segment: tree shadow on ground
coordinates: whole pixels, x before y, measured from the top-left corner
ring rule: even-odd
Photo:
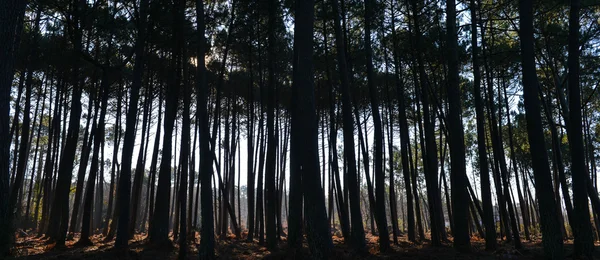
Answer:
[[[544,259],[541,241],[523,241],[524,249],[517,251],[509,244],[500,241],[497,251],[489,252],[484,250],[484,241],[474,237],[472,241],[472,252],[468,254],[457,253],[452,247],[451,242],[439,247],[431,247],[428,240],[418,243],[409,242],[403,237],[399,238],[399,245],[392,244],[391,251],[384,253],[379,253],[376,236],[367,235],[367,252],[360,254],[351,246],[344,244],[343,239],[336,236],[333,237],[334,247],[331,253],[330,259],[482,259]],[[128,250],[114,250],[114,241],[104,242],[104,237],[98,235],[91,238],[93,246],[80,247],[75,245],[78,239],[78,233],[73,240],[66,242],[66,248],[56,248],[44,238],[26,237],[17,238],[15,245],[13,257],[7,259],[30,260],[107,259],[113,260],[126,259],[178,259],[178,248],[177,243],[169,250],[150,245],[144,235],[136,235],[130,242]],[[311,259],[306,242],[300,250],[291,250],[287,248],[285,238],[280,242],[280,249],[276,252],[271,252],[256,242],[247,242],[244,238],[227,237],[217,240],[216,255],[218,259]],[[199,240],[197,233],[193,240],[188,243],[188,254],[187,259],[198,259],[198,252],[197,247]],[[567,259],[572,258],[573,246],[571,241],[565,241],[565,251]],[[600,244],[596,244],[596,249],[594,257],[600,259]]]

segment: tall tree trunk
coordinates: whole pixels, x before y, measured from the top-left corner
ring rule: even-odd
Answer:
[[[480,181],[483,210],[482,220],[485,227],[485,231],[486,251],[494,251],[496,247],[496,231],[493,208],[491,196],[491,188],[489,178],[489,171],[486,147],[485,115],[484,114],[481,87],[481,74],[480,70],[478,41],[477,30],[478,21],[477,16],[479,1],[471,0],[470,3],[471,14],[472,52],[473,58],[474,92],[476,112],[477,136]]]
[[[117,207],[119,207],[119,215],[117,235],[117,239],[115,243],[115,247],[122,248],[127,248],[130,236],[130,217],[131,169],[133,153],[133,148],[135,143],[136,133],[135,135],[138,109],[139,91],[142,84],[142,79],[145,60],[145,45],[147,17],[146,12],[148,5],[148,0],[142,0],[140,3],[140,18],[137,38],[136,39],[135,60],[132,83],[130,93],[130,101],[126,117],[126,127],[123,146],[121,174],[117,194]],[[166,158],[170,158],[170,153],[163,152]],[[168,89],[177,89],[175,85]],[[165,208],[163,212],[168,212]],[[162,160],[164,162],[169,160]]]
[[[121,93],[122,95],[122,86],[118,86],[118,90],[116,120],[113,130],[114,145],[113,156],[111,170],[111,178],[109,188],[108,207],[107,214],[105,220],[102,234],[108,239],[109,224],[117,220],[113,217],[114,199],[115,195],[116,177],[115,179],[117,168],[118,152],[120,144],[121,136],[121,122],[122,100]],[[157,136],[160,136],[160,131],[157,131]]]
[[[423,44],[420,30],[419,7],[416,0],[411,0],[414,29],[413,30],[414,38],[415,54],[417,62],[418,76],[420,84],[419,88],[423,110],[424,142],[421,143],[424,165],[429,206],[430,217],[432,230],[431,234],[432,246],[440,246],[443,232],[442,231],[444,225],[443,217],[438,213],[442,213],[441,197],[437,183],[437,155],[434,132],[434,125],[430,113],[430,86],[425,71],[422,53],[422,48]]]
[[[265,97],[264,92],[264,87],[261,87],[261,105],[260,112],[261,116],[259,121],[260,141],[260,150],[258,171],[257,190],[257,195],[256,199],[257,207],[257,221],[256,225],[257,231],[254,233],[258,233],[259,239],[259,245],[264,243],[264,183],[264,173],[265,151],[265,144],[264,113],[264,101],[263,101]]]
[[[314,192],[314,189],[321,189],[319,166],[318,143],[318,129],[315,102],[312,67],[313,47],[314,1],[310,0],[296,0],[295,11],[296,18],[294,40],[294,61],[298,61],[294,65],[292,90],[295,101],[292,110],[291,134],[292,134],[291,158],[296,158],[297,162],[291,165],[297,167],[294,174],[300,174],[302,181],[302,192],[305,200],[304,209],[305,214],[307,238],[310,251],[313,259],[327,259],[333,244],[328,229],[324,194],[320,192]]]
[[[373,192],[373,188],[370,175],[369,159],[368,150],[368,140],[364,140],[367,138],[366,133],[366,128],[365,131],[365,135],[363,138],[363,133],[361,128],[362,126],[358,113],[358,109],[357,106],[353,106],[354,113],[357,123],[357,128],[359,137],[360,147],[363,157],[363,165],[365,172],[369,205],[368,211],[369,215],[370,225],[370,230],[372,234],[376,234],[374,221],[373,217],[375,205],[375,197]],[[359,104],[358,103],[355,99],[355,103]]]
[[[350,220],[348,212],[348,201],[341,195],[345,194],[342,190],[338,163],[337,138],[337,128],[335,106],[334,88],[329,67],[329,61],[326,57],[326,72],[329,89],[328,97],[329,103],[329,127],[330,125],[329,134],[330,164],[335,181],[335,185],[338,196],[340,225],[342,230],[342,234],[345,238],[345,242],[350,242]],[[328,57],[328,47],[326,25],[324,25],[324,40],[325,56]],[[348,188],[347,182],[343,187]]]
[[[12,209],[9,205],[9,187],[10,177],[9,173],[10,157],[9,149],[10,147],[9,123],[10,101],[10,93],[14,74],[13,70],[16,56],[18,52],[19,40],[22,27],[22,23],[26,5],[26,1],[10,0],[0,5],[0,36],[3,40],[0,43],[0,76],[0,256],[8,255],[12,237]]]
[[[450,173],[452,196],[453,227],[454,245],[455,249],[460,252],[466,252],[470,251],[470,238],[468,230],[468,221],[469,211],[468,204],[463,202],[470,200],[467,189],[466,163],[464,139],[464,129],[462,123],[462,113],[461,92],[459,84],[459,71],[458,48],[456,24],[456,2],[453,0],[446,0],[447,22],[447,46],[449,55],[448,64],[448,98],[449,106],[448,129],[450,133],[449,139],[451,163],[451,175]]]
[[[483,59],[486,75],[487,110],[490,123],[490,135],[493,159],[491,159],[492,176],[494,181],[502,226],[501,231],[504,230],[507,242],[512,242],[513,238],[512,231],[510,227],[510,218],[506,204],[508,190],[503,190],[502,179],[500,176],[504,174],[506,167],[504,159],[504,153],[498,127],[494,100],[493,81],[493,72],[488,61],[487,55],[490,55],[489,47],[486,45],[485,27],[481,30],[482,36],[482,45],[484,52]],[[487,54],[484,50],[488,50]],[[501,239],[503,237],[501,233]]]
[[[299,103],[292,101],[291,106],[291,112],[290,163],[289,201],[290,201],[288,224],[288,244],[290,248],[297,249],[302,248],[304,219],[303,216],[303,181],[301,168],[302,163],[298,147],[306,140],[302,140],[299,132],[297,126],[299,119],[297,113]],[[295,77],[299,67],[295,65],[299,62],[298,46],[299,42],[295,40],[300,36],[294,34],[294,41],[293,72]],[[297,79],[294,77],[292,88],[293,94],[297,93],[298,89],[297,84]],[[329,192],[329,207],[330,213],[332,208],[333,193]],[[330,177],[329,188],[332,189],[332,178]],[[301,1],[296,1],[295,5],[296,9]],[[258,127],[262,128],[262,119]],[[260,182],[262,177],[259,177],[259,187],[261,187]],[[333,214],[331,212],[328,216],[331,218]],[[312,192],[316,193],[325,194],[322,192]],[[260,203],[259,199],[256,203]]]
[[[579,47],[579,22],[580,0],[572,0],[569,15],[568,70],[569,113],[570,121],[568,134],[570,147],[572,164],[573,194],[574,214],[576,219],[574,228],[575,240],[575,255],[580,255],[592,258],[592,254],[594,250],[592,229],[591,227],[586,183],[588,172],[585,165],[584,144],[582,126],[581,99],[579,81]]]
[[[29,63],[32,61],[33,57],[36,57],[38,53],[37,43],[38,39],[37,39],[40,23],[41,10],[39,8],[35,19],[33,31],[34,37],[30,42],[32,50],[28,52],[29,54],[26,59],[27,61],[28,72],[25,82],[25,102],[19,149],[18,154],[18,163],[12,167],[17,168],[16,175],[12,182],[9,209],[12,209],[16,207],[16,213],[15,218],[20,219],[22,212],[22,207],[21,203],[17,203],[17,195],[24,190],[23,184],[24,182],[25,173],[28,163],[30,149],[29,149],[31,141],[30,133],[31,129],[31,117],[30,113],[31,107],[32,88],[33,74],[34,70]]]
[[[46,173],[45,166],[47,165],[42,165],[42,156],[45,155],[40,154],[39,170],[38,177],[40,181],[38,181],[38,189],[36,197],[36,205],[34,211],[34,220],[36,225],[33,227],[36,231],[38,233],[38,237],[41,236],[41,229],[42,219],[40,219],[40,205],[43,192],[44,194],[44,189],[46,181]],[[50,95],[48,95],[49,103],[48,114],[47,118],[48,126],[48,140],[46,148],[46,162],[48,157],[51,153],[52,133],[52,110],[53,86],[49,86]],[[45,208],[42,204],[42,209]],[[42,174],[44,175],[42,178]]]
[[[383,160],[382,156],[383,150],[383,132],[379,110],[378,92],[374,80],[374,70],[372,61],[371,38],[371,31],[373,10],[375,3],[371,0],[365,0],[365,50],[366,56],[367,78],[371,102],[371,109],[373,114],[374,134],[374,159],[375,169],[374,173],[375,179],[375,196],[376,200],[375,213],[379,236],[379,241],[380,251],[384,252],[389,249],[389,239],[387,227],[387,223],[385,209],[385,184],[383,168]]]
[[[40,149],[41,129],[43,123],[42,121],[45,110],[46,92],[47,94],[48,83],[43,80],[45,87],[43,87],[42,93],[38,92],[38,97],[34,114],[34,121],[32,126],[38,125],[37,128],[36,141],[34,155],[34,161],[31,170],[31,179],[29,185],[27,203],[25,215],[25,228],[30,228],[34,226],[35,221],[37,221],[37,218],[31,220],[31,206],[33,198],[32,197],[34,189],[39,190],[34,187],[34,182],[39,187],[40,183],[41,169],[41,158],[38,158],[38,150]],[[42,100],[42,105],[39,122],[36,122],[40,100],[40,95]],[[33,130],[30,139],[33,140]],[[39,165],[37,172],[36,169],[36,165]]]
[[[79,122],[81,114],[81,103],[82,89],[80,77],[80,60],[76,57],[72,69],[72,90],[71,111],[69,120],[68,133],[65,139],[65,145],[63,150],[58,168],[58,178],[52,205],[52,209],[50,217],[48,235],[56,241],[56,246],[60,247],[64,246],[68,226],[69,210],[69,195],[72,173],[79,133]],[[75,56],[82,48],[82,30],[78,24],[82,18],[80,9],[83,8],[84,2],[77,0],[73,0],[73,9],[75,25],[73,25],[73,42]]]
[[[266,215],[266,230],[267,248],[272,251],[277,251],[276,228],[275,218],[276,210],[275,187],[275,176],[276,142],[274,130],[275,88],[277,82],[275,73],[276,45],[276,38],[275,29],[276,17],[278,9],[278,2],[274,0],[270,0],[268,7],[268,27],[267,31],[268,37],[268,83],[267,108],[267,147],[265,181]]]
[[[564,255],[563,250],[563,243],[561,233],[555,228],[560,224],[555,213],[557,208],[552,189],[552,184],[550,176],[550,170],[547,160],[547,151],[545,147],[542,121],[540,111],[540,103],[538,95],[539,84],[537,79],[534,53],[533,20],[533,4],[531,1],[519,0],[519,13],[520,17],[519,22],[520,28],[519,32],[522,60],[523,86],[524,98],[526,113],[528,138],[532,153],[531,152],[535,181],[535,186],[541,214],[541,229],[543,234],[543,238],[542,242],[546,256],[555,259],[562,259]]]
[[[146,87],[144,102],[143,103],[143,108],[144,110],[142,118],[142,132],[137,161],[134,174],[133,187],[132,185],[131,203],[130,216],[131,218],[129,227],[130,237],[131,239],[133,236],[135,231],[136,223],[138,219],[138,213],[141,202],[142,191],[143,181],[145,170],[145,159],[143,155],[147,145],[145,139],[149,117],[149,87]]]
[[[59,122],[58,114],[61,108],[60,103],[59,104],[62,88],[62,82],[57,87],[57,93],[55,96],[55,108],[50,120],[51,124],[49,130],[48,147],[46,155],[44,170],[43,200],[42,213],[40,224],[38,227],[38,235],[46,234],[48,225],[49,215],[49,210],[51,202],[52,177],[52,173],[54,168],[55,150],[55,146],[57,146],[55,139],[57,139],[54,137],[58,134]]]
[[[530,241],[529,224],[529,220],[527,212],[525,206],[525,201],[524,201],[521,189],[515,151],[514,149],[513,136],[513,132],[510,115],[509,102],[507,93],[506,84],[504,84],[503,88],[505,105],[507,117],[508,130],[509,136],[509,142],[511,158],[511,161],[513,165],[513,169],[515,174],[515,179],[519,201],[519,205],[521,210],[521,214],[523,219],[523,227],[526,239]]]
[[[182,56],[178,58],[177,65],[177,73],[179,74],[182,69],[184,77],[183,84],[183,112],[181,141],[180,152],[180,171],[181,169],[179,188],[179,198],[178,200],[180,213],[179,214],[180,219],[179,222],[179,259],[185,259],[187,255],[188,232],[186,207],[187,205],[187,187],[189,163],[188,161],[190,153],[190,120],[191,116],[190,111],[190,102],[191,90],[188,81],[187,73],[188,69],[187,62],[188,59],[186,50],[184,48]],[[185,10],[185,2],[177,5],[177,18],[183,27],[185,19],[184,8]],[[177,41],[183,43],[183,34],[179,32]]]
[[[415,211],[417,223],[417,229],[421,240],[425,239],[422,217],[420,201],[419,197],[422,196],[418,193],[417,178],[417,167],[416,165],[418,160],[417,156],[418,146],[419,144],[421,147],[422,153],[424,153],[423,149],[424,143],[422,132],[421,118],[420,111],[419,100],[418,98],[420,95],[415,92],[419,92],[417,87],[414,92],[416,109],[417,119],[415,122],[414,133],[415,144],[414,148],[415,152],[415,158],[416,159],[412,160],[412,153],[410,148],[409,151],[409,161],[414,162],[414,165],[412,162],[411,175],[411,184],[413,191],[415,203]],[[415,73],[414,72],[415,83],[417,77]],[[419,139],[417,136],[417,132],[419,132]],[[417,143],[418,138],[419,140]]]
[[[92,119],[92,102],[97,100],[93,91],[89,96],[88,113],[83,140],[82,150],[81,154],[80,165],[78,170],[75,196],[74,200],[73,209],[71,216],[71,220],[69,230],[70,238],[75,231],[77,225],[78,219],[78,214],[80,210],[81,202],[82,198],[85,179],[85,174],[89,160],[89,156],[91,147],[94,134],[90,135],[89,126]],[[93,120],[95,122],[98,114],[100,102],[95,102],[95,110]],[[91,132],[94,132],[93,128]],[[88,141],[88,136],[90,137]]]
[[[99,157],[101,143],[104,139],[104,129],[108,99],[109,76],[107,71],[103,70],[102,80],[100,89],[101,101],[101,110],[98,121],[95,121],[92,127],[92,134],[94,137],[93,150],[90,168],[90,172],[87,181],[87,189],[84,198],[82,226],[81,227],[81,235],[78,245],[85,246],[93,244],[89,239],[92,220],[92,205],[94,196],[96,177],[98,173]]]
[[[94,219],[94,223],[92,226],[92,231],[97,234],[102,225],[102,220],[104,204],[104,173],[105,151],[105,141],[103,137],[100,146],[99,170],[100,170],[98,179],[95,206],[95,211],[96,215]]]
[[[248,230],[247,241],[252,242],[254,238],[255,198],[255,182],[254,159],[254,122],[255,118],[254,97],[254,84],[253,61],[253,41],[255,36],[254,33],[254,25],[250,25],[250,37],[248,45],[249,59],[249,68],[248,70],[250,81],[248,88],[248,112],[249,114],[247,123],[248,125],[247,130],[248,134],[247,147],[247,164],[247,210],[248,214],[247,219],[247,224]],[[254,13],[257,14],[256,10]]]
[[[386,92],[387,98],[386,98],[388,113],[387,117],[388,119],[388,129],[387,133],[388,137],[388,151],[389,173],[390,177],[389,186],[389,193],[390,215],[390,219],[392,223],[392,231],[394,244],[398,244],[398,234],[399,230],[398,226],[397,205],[397,201],[395,189],[396,184],[394,180],[395,175],[394,164],[393,130],[394,121],[391,115],[393,108],[390,91],[390,87],[386,76],[385,85]],[[388,75],[389,73],[389,58],[387,52],[387,48],[384,47],[383,53],[384,57],[385,67],[385,74]],[[386,29],[382,20],[382,30]],[[382,35],[386,32],[382,31]]]
[[[407,109],[406,102],[406,94],[404,90],[404,85],[402,79],[402,71],[400,62],[396,51],[396,47],[394,47],[394,57],[395,77],[397,96],[399,107],[400,144],[403,177],[406,197],[406,216],[407,234],[408,240],[414,242],[416,241],[415,225],[415,218],[413,200],[413,194],[411,188],[411,181],[410,162],[408,154],[410,147],[410,141],[406,109]],[[392,31],[394,39],[396,39],[394,25],[392,25]]]
[[[163,103],[162,90],[159,89],[158,120],[157,124],[156,137],[154,142],[153,155],[151,160],[150,171],[150,180],[149,209],[148,216],[149,230],[151,229],[152,217],[154,215],[155,195],[154,197],[156,186],[156,177],[158,156],[160,145],[161,131],[162,127],[161,127],[163,112]]]
[[[154,199],[150,194],[151,187],[154,187],[152,179],[151,172],[148,172],[147,179],[146,191],[145,192],[146,202],[141,215],[141,219],[139,227],[141,233],[147,233],[147,222],[150,202]],[[154,96],[153,92],[152,77],[147,80],[149,81],[148,88],[149,88],[148,93],[150,99],[149,102],[149,112],[151,116],[153,109]],[[145,149],[144,154],[144,161],[147,162],[148,155],[147,150],[149,149],[150,129],[152,125],[152,118],[150,115],[147,132]],[[158,123],[157,126],[160,127],[160,123]],[[190,194],[193,192],[191,189]],[[161,135],[157,135],[157,137]],[[156,167],[156,165],[153,166]]]
[[[197,31],[201,39],[197,46],[197,53],[198,59],[196,87],[197,91],[197,115],[200,120],[199,145],[200,143],[200,180],[202,188],[201,191],[201,228],[199,254],[199,259],[215,259],[214,221],[211,178],[212,176],[212,162],[214,154],[210,154],[210,137],[208,125],[207,107],[206,107],[208,88],[206,83],[205,52],[206,54],[205,41],[205,21],[204,0],[196,0],[196,13]]]
[[[394,72],[398,103],[399,109],[400,147],[403,177],[406,196],[406,215],[407,233],[408,241],[416,242],[414,209],[413,202],[413,195],[411,190],[410,169],[410,163],[408,154],[410,147],[410,141],[406,109],[407,109],[405,87],[403,81],[403,70],[398,51],[398,39],[396,34],[395,17],[392,17],[391,26],[392,24],[392,36],[393,44],[392,48],[393,52]],[[392,14],[394,11],[392,8]],[[393,8],[393,3],[391,6]]]

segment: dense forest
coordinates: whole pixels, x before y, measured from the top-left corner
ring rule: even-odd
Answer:
[[[0,5],[0,258],[65,259],[91,258],[144,259],[361,259],[365,258],[484,259],[592,259],[600,257],[600,207],[598,171],[600,167],[600,25],[600,3],[590,0],[282,0],[1,0]]]

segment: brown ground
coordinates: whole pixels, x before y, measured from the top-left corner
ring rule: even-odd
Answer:
[[[378,253],[377,237],[369,234],[367,238],[368,254],[360,255],[355,252],[349,247],[343,244],[343,239],[333,236],[334,248],[331,259],[543,259],[543,251],[539,241],[527,242],[523,240],[524,250],[516,251],[511,245],[501,244],[496,252],[485,252],[483,240],[476,238],[472,239],[473,252],[469,254],[461,254],[454,252],[450,242],[441,247],[431,247],[427,241],[422,244],[415,244],[407,241],[405,237],[400,237],[398,245],[392,245],[392,252],[382,254]],[[55,259],[59,260],[74,259],[177,259],[178,255],[177,245],[168,250],[155,248],[147,244],[142,235],[137,235],[130,243],[130,249],[126,252],[113,250],[114,240],[109,242],[103,242],[103,236],[92,236],[93,246],[83,247],[78,247],[74,245],[78,238],[67,242],[67,248],[59,249],[53,248],[54,244],[49,244],[45,239],[29,236],[17,238],[16,245],[14,249],[14,257],[8,259]],[[285,248],[285,241],[281,242],[282,247],[279,251],[273,253],[257,243],[249,243],[244,240],[238,240],[234,236],[217,240],[216,254],[218,259],[311,259],[307,254],[306,244],[302,251],[293,253]],[[188,259],[198,259],[197,245],[199,240],[197,235],[193,244],[190,242]],[[566,254],[569,258],[572,253],[572,241],[566,241]],[[600,249],[596,248],[595,259],[600,259]]]

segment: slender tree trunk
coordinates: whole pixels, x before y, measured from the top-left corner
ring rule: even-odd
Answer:
[[[13,164],[13,168],[17,169],[15,178],[13,178],[11,189],[11,194],[9,204],[9,209],[12,209],[16,207],[15,219],[20,219],[22,212],[22,204],[17,202],[17,198],[18,194],[23,192],[24,188],[23,182],[24,184],[25,172],[28,164],[30,145],[31,117],[30,113],[31,107],[32,87],[33,73],[34,71],[30,64],[28,64],[28,71],[25,83],[25,102],[22,125],[20,143],[18,153],[18,159],[17,164]],[[32,49],[26,59],[28,63],[37,55],[37,36],[39,29],[40,18],[41,14],[39,10],[38,10],[36,15],[34,28],[33,30],[34,38],[30,44]]]
[[[503,89],[505,101],[505,105],[507,117],[508,130],[509,136],[509,142],[511,158],[511,162],[513,163],[513,168],[515,175],[515,179],[521,212],[523,220],[523,227],[526,239],[530,241],[529,225],[529,221],[525,207],[525,203],[523,197],[520,184],[517,164],[516,160],[516,156],[514,148],[513,137],[513,132],[510,115],[509,102],[505,83]]]
[[[399,54],[397,50],[398,44],[398,39],[396,34],[395,21],[395,17],[392,17],[392,23],[393,51],[394,71],[397,96],[399,108],[400,146],[402,165],[403,178],[404,182],[406,197],[406,217],[407,233],[408,240],[414,242],[416,241],[413,196],[411,189],[410,170],[410,163],[408,154],[410,147],[410,140],[409,133],[406,110],[407,109],[406,102],[405,91],[402,72],[402,65],[399,59]],[[394,13],[393,8],[391,13]]]
[[[247,241],[252,242],[254,237],[255,197],[255,182],[254,159],[254,122],[255,118],[254,97],[254,84],[253,61],[253,38],[255,37],[254,32],[254,25],[250,25],[250,38],[248,46],[249,50],[249,67],[248,71],[250,79],[248,90],[249,97],[248,100],[248,109],[249,117],[247,122],[248,126],[248,135],[247,145],[248,143],[247,160],[248,165],[247,168],[247,209],[248,213],[247,220],[248,233],[247,237]]]
[[[142,0],[140,4],[140,18],[138,31],[138,35],[136,39],[135,60],[133,78],[130,93],[130,101],[126,117],[126,127],[123,146],[121,174],[120,181],[118,187],[117,207],[119,207],[119,218],[118,223],[117,238],[115,243],[115,247],[120,248],[127,248],[130,235],[130,217],[131,170],[133,151],[133,147],[135,143],[136,133],[135,135],[136,128],[135,128],[138,111],[139,90],[142,84],[142,76],[145,60],[145,36],[147,20],[146,10],[148,6],[148,0]],[[170,153],[164,153],[166,158],[170,158]],[[168,89],[177,89],[175,85]],[[131,223],[134,227],[136,223]],[[165,214],[168,211],[164,210]]]
[[[57,87],[57,92],[55,96],[55,107],[54,112],[50,120],[51,124],[49,130],[48,147],[46,155],[44,170],[44,179],[43,192],[44,196],[43,199],[42,214],[39,226],[38,227],[38,235],[46,234],[48,225],[49,215],[49,210],[51,202],[50,196],[52,185],[52,174],[54,166],[54,160],[55,154],[53,145],[56,146],[55,141],[55,136],[57,135],[58,123],[58,114],[61,107],[59,102],[61,94],[62,82]]]
[[[275,31],[276,13],[279,9],[276,0],[270,0],[268,10],[268,27],[267,31],[268,37],[268,83],[267,108],[267,147],[265,181],[266,215],[266,230],[267,248],[272,251],[277,251],[276,228],[275,217],[276,213],[275,184],[275,176],[276,142],[274,130],[275,88],[277,82],[275,73],[276,45]]]
[[[385,85],[386,93],[387,97],[386,99],[387,103],[388,115],[387,114],[388,122],[388,129],[387,133],[388,137],[388,156],[390,181],[389,182],[389,195],[390,215],[390,219],[392,224],[392,228],[393,238],[394,244],[398,244],[398,234],[399,230],[398,226],[397,205],[397,201],[395,189],[396,184],[394,180],[395,175],[394,164],[393,130],[394,121],[391,115],[393,108],[391,100],[390,87],[386,76]],[[385,64],[385,75],[389,74],[388,68],[389,64],[388,56],[386,47],[383,52]],[[386,28],[383,24],[381,26],[383,31]],[[384,33],[382,31],[382,36]]]
[[[201,157],[200,158],[200,171],[199,176],[202,188],[201,191],[201,225],[199,255],[199,259],[215,259],[214,221],[211,178],[212,176],[212,164],[213,156],[210,152],[210,137],[208,125],[207,107],[206,107],[208,88],[206,84],[205,52],[206,54],[205,39],[204,0],[196,0],[196,18],[198,35],[202,39],[197,46],[197,51],[198,59],[196,87],[197,91],[197,115],[200,121],[200,125],[199,140]]]
[[[120,144],[121,136],[121,120],[122,100],[121,96],[122,92],[122,87],[119,85],[118,89],[116,122],[113,129],[114,146],[113,155],[111,170],[111,179],[109,187],[108,209],[104,224],[104,226],[102,234],[106,237],[108,237],[108,233],[111,222],[117,221],[113,216],[114,201],[115,189],[115,177],[117,169],[118,152]]]
[[[93,244],[89,239],[92,220],[92,205],[94,196],[96,177],[98,173],[99,159],[100,147],[101,143],[104,139],[104,129],[106,114],[108,99],[108,88],[110,85],[108,81],[109,76],[107,71],[103,70],[102,82],[100,87],[101,97],[100,108],[101,110],[98,121],[94,121],[92,128],[92,134],[94,137],[93,150],[90,168],[90,173],[87,180],[87,187],[84,199],[83,211],[82,212],[83,216],[81,230],[81,236],[78,245],[85,246]]]
[[[32,198],[35,187],[34,186],[34,182],[38,188],[40,184],[41,168],[41,158],[38,157],[38,150],[40,149],[41,129],[43,122],[43,117],[45,110],[46,92],[47,94],[48,82],[44,81],[43,93],[38,93],[38,100],[36,106],[34,114],[34,123],[31,125],[36,126],[34,125],[38,124],[36,138],[36,146],[33,158],[34,160],[31,170],[31,179],[29,184],[29,188],[27,202],[25,217],[25,227],[28,228],[33,227],[38,218],[31,219],[31,214]],[[40,96],[42,96],[42,105],[39,122],[36,122],[36,118],[38,113],[38,108],[40,101]],[[36,165],[39,165],[37,171],[36,170]],[[31,140],[33,136],[33,130],[32,133]],[[39,194],[40,189],[37,189]],[[38,176],[36,178],[36,171]],[[40,157],[41,157],[41,150],[40,152]]]
[[[481,75],[480,70],[478,41],[477,30],[477,14],[479,1],[471,0],[470,4],[471,14],[471,24],[473,57],[474,91],[476,112],[477,134],[477,138],[479,162],[479,168],[483,210],[482,220],[485,227],[485,231],[486,251],[494,251],[496,247],[496,231],[492,201],[491,196],[491,188],[489,180],[489,170],[487,156],[486,145],[485,117],[483,107],[481,88]]]
[[[489,65],[487,55],[483,56],[483,61],[486,73],[487,97],[487,110],[490,122],[490,137],[492,145],[491,145],[493,152],[493,160],[491,160],[492,175],[496,189],[496,193],[498,202],[502,226],[506,235],[507,242],[512,242],[513,238],[512,231],[509,225],[510,225],[509,213],[507,211],[507,189],[503,189],[502,176],[506,168],[504,157],[504,152],[499,132],[494,100],[493,81],[493,72]],[[482,27],[482,46],[485,54],[485,50],[488,50],[488,56],[490,51],[486,43],[486,38],[485,36],[486,30]]]
[[[379,241],[380,251],[384,252],[389,249],[389,239],[387,227],[387,223],[385,209],[385,185],[382,156],[383,150],[383,141],[381,119],[379,112],[379,107],[378,92],[374,80],[374,70],[372,61],[371,38],[371,32],[373,9],[373,0],[365,0],[365,47],[367,70],[367,79],[369,88],[371,103],[371,109],[373,114],[374,134],[374,159],[375,169],[374,173],[375,179],[375,193],[376,201],[375,212],[379,236]]]
[[[184,80],[183,81],[183,112],[181,141],[180,152],[180,168],[181,170],[179,188],[179,198],[178,200],[180,213],[179,214],[180,219],[179,222],[179,259],[186,259],[187,253],[188,227],[186,207],[187,203],[187,196],[186,192],[188,187],[187,183],[188,177],[189,162],[188,161],[190,153],[190,134],[191,130],[190,123],[190,102],[191,90],[187,78],[187,52],[184,48],[182,56],[178,58],[177,65],[177,73],[183,69]],[[184,8],[185,3],[177,4],[177,19],[182,25],[185,19]],[[177,34],[179,42],[184,42],[183,33]]]
[[[424,166],[426,180],[430,217],[432,230],[431,234],[432,246],[440,246],[443,232],[442,231],[444,225],[443,217],[438,214],[442,212],[441,207],[441,199],[439,189],[437,185],[437,155],[434,132],[434,125],[430,113],[430,106],[429,83],[426,76],[422,54],[422,48],[423,44],[420,29],[420,21],[418,12],[419,8],[416,0],[412,0],[412,5],[414,29],[415,49],[420,86],[420,94],[423,105],[423,119],[425,142],[421,144],[423,150]]]
[[[56,246],[60,247],[64,246],[68,226],[69,210],[69,193],[74,161],[79,134],[79,122],[81,114],[81,104],[82,88],[80,78],[80,62],[78,58],[74,62],[72,69],[72,90],[71,111],[69,121],[68,133],[65,139],[65,144],[58,169],[58,178],[52,205],[52,209],[50,217],[48,235],[56,241]],[[84,4],[77,0],[73,0],[73,9],[75,25],[73,31],[74,37],[73,42],[75,54],[82,49],[81,38],[82,40],[82,29],[78,26],[81,16],[80,9]]]
[[[584,144],[582,126],[581,99],[579,81],[579,50],[580,46],[579,41],[579,22],[580,0],[573,0],[570,7],[569,18],[568,68],[569,70],[568,78],[569,96],[569,115],[570,121],[568,134],[571,154],[573,181],[573,193],[574,215],[576,219],[574,228],[575,240],[575,255],[580,255],[592,258],[592,254],[594,250],[592,230],[589,215],[589,211],[586,187],[586,183],[588,172],[585,165]]]
[[[80,210],[81,202],[83,191],[85,178],[85,174],[89,160],[89,156],[92,144],[94,133],[90,136],[89,131],[89,127],[92,116],[91,107],[92,109],[92,101],[96,100],[94,91],[89,97],[88,112],[86,123],[81,155],[81,161],[78,172],[75,196],[69,231],[70,237],[74,233],[77,225],[78,218],[78,214]],[[96,121],[99,108],[100,102],[95,102],[95,111],[93,119],[94,123]],[[93,128],[91,132],[94,132]],[[88,140],[88,135],[90,138]]]
[[[368,143],[367,137],[365,131],[365,135],[363,138],[363,133],[361,128],[362,126],[358,113],[358,109],[355,105],[353,108],[357,124],[357,128],[359,137],[360,149],[362,153],[363,157],[363,165],[365,172],[369,205],[369,209],[368,213],[369,213],[370,230],[372,234],[376,234],[374,221],[373,217],[375,204],[375,199],[373,191],[373,188],[370,175],[369,159],[367,143]],[[355,103],[359,103],[356,101],[355,99]]]
[[[142,133],[138,156],[134,174],[133,186],[132,187],[131,204],[130,215],[131,219],[130,221],[129,230],[130,238],[132,238],[134,234],[136,225],[138,218],[138,213],[141,202],[142,191],[143,181],[145,170],[145,159],[143,155],[145,148],[147,145],[145,138],[146,134],[149,117],[149,87],[146,87],[145,95],[144,99],[143,108],[144,110],[142,118]]]
[[[348,204],[346,199],[341,195],[345,194],[342,190],[338,163],[337,138],[337,128],[335,108],[335,102],[333,82],[331,81],[331,77],[329,69],[329,61],[327,58],[325,62],[327,79],[329,87],[328,100],[329,98],[329,138],[330,160],[330,166],[332,169],[332,173],[335,179],[335,186],[337,190],[339,206],[339,214],[341,230],[346,242],[350,242],[350,220],[348,212]],[[328,57],[328,44],[327,39],[326,26],[324,26],[324,38],[325,56]],[[346,183],[343,187],[347,188]]]

